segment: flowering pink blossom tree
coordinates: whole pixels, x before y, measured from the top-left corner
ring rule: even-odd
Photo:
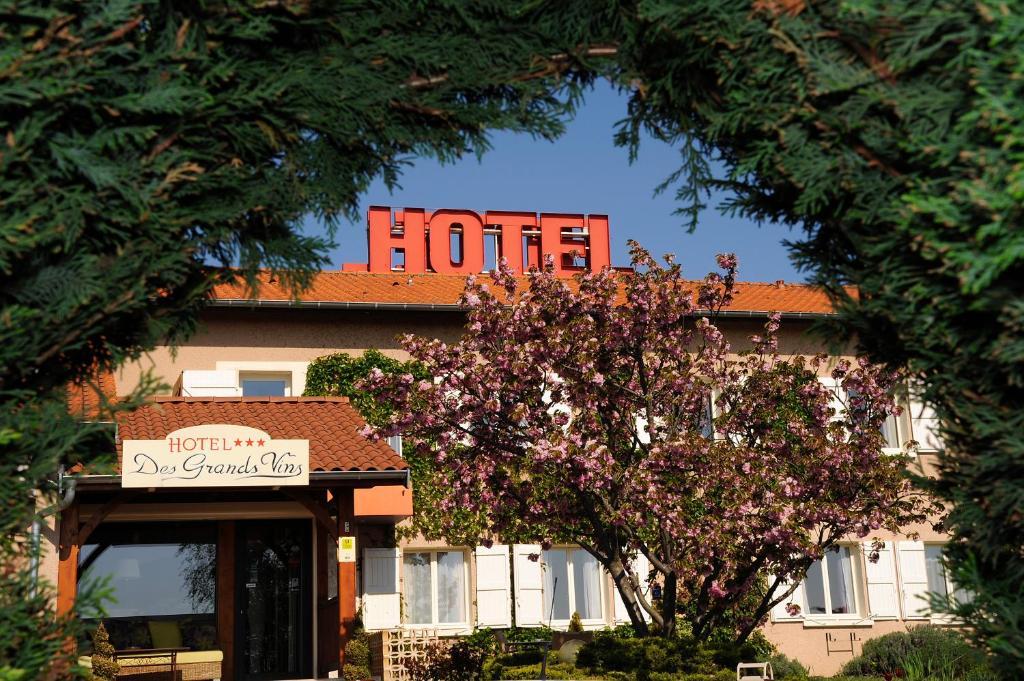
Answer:
[[[862,536],[924,518],[921,505],[904,476],[905,458],[882,455],[881,424],[895,408],[891,394],[898,377],[866,362],[827,364],[826,357],[782,357],[778,352],[779,315],[771,315],[762,336],[754,336],[749,349],[735,353],[714,320],[733,299],[736,257],[718,256],[724,274],[710,274],[698,284],[685,280],[670,259],[664,267],[634,244],[634,273],[603,271],[565,281],[548,271],[530,273],[526,286],[502,267],[489,284],[470,278],[461,302],[469,309],[465,335],[456,343],[407,336],[402,344],[436,378],[432,381],[372,372],[365,387],[396,405],[389,425],[374,434],[402,433],[446,471],[439,515],[464,508],[485,513],[490,539],[576,543],[592,554],[612,575],[636,631],[647,634],[646,614],[666,636],[674,633],[678,599],[686,598],[695,634],[704,638],[738,603],[756,593],[755,606],[737,629],[744,640],[776,605],[785,602],[810,564],[847,534]],[[835,410],[833,392],[817,379],[829,370],[851,397]],[[645,598],[641,584],[656,578],[664,587],[660,605]],[[631,562],[638,552],[647,557],[652,573],[638,575]]]

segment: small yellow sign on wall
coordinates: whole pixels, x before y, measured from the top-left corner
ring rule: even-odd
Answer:
[[[356,540],[354,536],[343,536],[339,538],[338,551],[338,563],[352,563],[356,562]]]

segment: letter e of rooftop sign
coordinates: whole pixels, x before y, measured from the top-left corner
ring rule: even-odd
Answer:
[[[426,271],[424,210],[420,209],[406,209],[401,215],[402,227],[400,233],[392,223],[392,213],[390,208],[373,206],[369,209],[368,220],[369,272],[392,272],[392,249],[402,250],[404,254],[404,271],[413,274],[420,274]]]
[[[575,251],[579,257],[587,258],[587,241],[583,231],[585,225],[583,214],[573,214],[542,213],[540,217],[541,245],[541,250],[544,260],[550,255],[554,260],[554,268],[556,272],[571,272],[584,270],[586,266],[578,266],[570,255]]]
[[[438,210],[431,215],[429,223],[429,259],[431,268],[437,273],[446,274],[479,274],[484,269],[484,245],[483,222],[476,212],[465,210]],[[451,246],[451,234],[457,224],[461,229],[461,251],[458,262],[454,261]]]

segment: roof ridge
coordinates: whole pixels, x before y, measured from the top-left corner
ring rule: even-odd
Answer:
[[[152,403],[210,403],[221,402],[244,403],[347,403],[351,402],[348,397],[340,396],[246,396],[242,397],[236,396],[153,396],[148,401]]]
[[[386,272],[369,272],[347,271],[336,269],[320,270],[314,273],[314,276],[326,275],[331,276],[337,275],[349,278],[375,278],[406,277],[440,279],[451,279],[464,280],[469,276],[485,277],[490,275],[489,271],[480,272],[474,275],[430,272],[409,273],[400,271]],[[813,282],[799,281],[791,281],[783,279],[771,281],[737,279],[736,286],[748,285],[777,287],[780,280],[784,286],[790,286],[823,290],[822,286]],[[688,283],[698,284],[703,281],[703,277],[687,278],[683,280]],[[516,274],[517,278],[526,279],[529,275],[525,272]],[[261,270],[260,275],[268,275],[270,270]]]

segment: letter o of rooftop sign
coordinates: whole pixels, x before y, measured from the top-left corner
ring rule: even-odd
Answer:
[[[431,215],[429,223],[429,256],[431,268],[437,273],[446,274],[478,274],[484,269],[484,245],[483,222],[476,212],[464,210],[438,210]],[[453,257],[451,246],[451,234],[456,226],[461,227],[461,259],[457,262]]]

